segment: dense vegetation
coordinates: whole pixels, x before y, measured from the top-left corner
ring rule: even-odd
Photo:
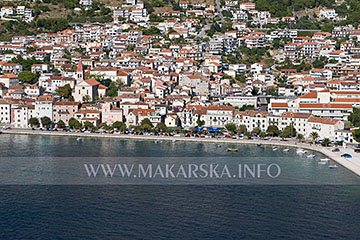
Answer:
[[[308,8],[315,8],[320,6],[329,8],[335,5],[335,0],[280,0],[256,0],[256,6],[257,10],[265,11],[269,11],[272,15],[279,17],[286,16],[291,16],[293,11],[297,11],[302,10]]]
[[[63,30],[69,27],[69,23],[102,22],[112,22],[112,11],[101,3],[96,1],[87,9],[80,8],[79,0],[43,0],[42,2],[38,1],[33,4],[28,3],[24,4],[8,2],[4,3],[0,3],[0,7],[4,5],[14,6],[20,5],[24,5],[28,8],[34,9],[34,19],[31,23],[10,21],[3,22],[0,26],[0,40],[9,40],[10,37],[14,35],[30,35],[37,34],[41,32],[55,32]],[[80,11],[75,9],[77,7]]]

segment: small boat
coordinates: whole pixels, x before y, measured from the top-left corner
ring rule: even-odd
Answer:
[[[352,156],[350,154],[346,153],[345,153],[341,155],[341,157],[348,158],[352,158]]]
[[[312,158],[315,158],[315,155],[313,154],[309,155],[306,157],[310,159]]]
[[[330,170],[331,169],[334,169],[338,167],[337,165],[329,165]]]
[[[76,140],[78,141],[76,142],[82,142],[82,138],[78,137]]]
[[[236,148],[227,148],[227,151],[230,152],[236,152],[239,150]]]
[[[257,147],[261,147],[261,144],[257,144]]]
[[[223,146],[221,144],[217,144],[216,147],[220,147],[219,148]]]
[[[306,153],[307,152],[302,149],[297,149],[296,152],[296,154],[301,155]]]
[[[277,147],[273,147],[272,149],[273,151],[277,151],[279,149]]]
[[[319,162],[327,163],[331,160],[328,158],[324,158],[319,160],[321,161]]]
[[[156,141],[153,142],[156,144],[160,143],[160,142],[156,140]]]
[[[319,160],[318,164],[324,165],[328,163],[324,161],[320,161]]]
[[[283,152],[289,152],[289,149],[284,149]]]

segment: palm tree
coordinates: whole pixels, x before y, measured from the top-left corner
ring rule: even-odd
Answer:
[[[266,137],[266,133],[265,132],[261,132],[260,134],[260,138],[263,139]]]
[[[124,84],[121,80],[117,79],[119,80],[116,80],[115,85],[119,91],[124,85]]]
[[[331,141],[329,138],[325,138],[323,139],[321,144],[323,145],[321,146],[328,147],[330,145]]]
[[[311,132],[310,135],[312,139],[313,144],[319,137],[319,134],[316,132]]]
[[[300,133],[296,136],[296,140],[297,139],[299,143],[303,141],[304,137],[302,133],[301,135]]]

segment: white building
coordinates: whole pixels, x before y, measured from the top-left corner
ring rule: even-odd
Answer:
[[[87,7],[92,5],[92,0],[80,0],[79,3],[82,7],[83,6]]]
[[[11,123],[11,104],[8,102],[2,99],[0,99],[0,123]]]
[[[55,101],[55,98],[51,95],[42,95],[44,96],[39,96],[35,102],[35,117],[39,119],[39,122],[42,117],[49,117],[52,122],[53,120],[53,105]]]
[[[335,11],[335,9],[321,9],[320,12],[320,17],[324,18],[329,19],[331,20],[336,18],[337,14]]]

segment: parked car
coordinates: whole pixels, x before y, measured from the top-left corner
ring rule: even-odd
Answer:
[[[334,148],[330,151],[335,152],[340,152],[340,149],[338,148]]]

